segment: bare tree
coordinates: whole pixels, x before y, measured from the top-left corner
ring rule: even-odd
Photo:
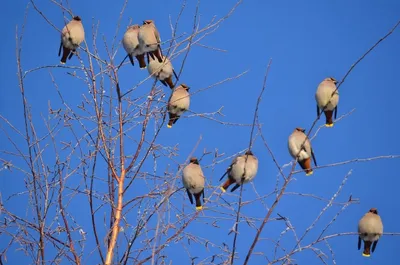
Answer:
[[[255,233],[245,238],[250,241],[248,249],[240,249],[240,253],[245,253],[244,265],[255,255],[263,256],[268,264],[295,264],[295,254],[311,250],[323,264],[336,263],[334,253],[329,243],[332,238],[358,234],[354,231],[342,231],[328,235],[327,230],[358,199],[341,193],[353,171],[346,172],[336,192],[325,197],[309,194],[287,191],[296,174],[296,160],[286,164],[279,163],[269,145],[257,113],[267,84],[269,70],[273,65],[270,59],[259,96],[256,100],[252,124],[235,123],[223,116],[223,105],[218,110],[205,113],[192,112],[186,116],[209,119],[221,126],[244,127],[249,130],[249,144],[230,156],[217,149],[199,149],[201,134],[184,162],[175,159],[180,153],[179,146],[166,144],[160,139],[166,125],[168,92],[149,76],[131,87],[122,87],[120,80],[121,69],[131,67],[128,62],[116,61],[116,55],[121,52],[119,40],[128,0],[122,6],[115,33],[110,42],[101,38],[96,21],[87,31],[86,39],[91,38],[92,47],[85,42],[76,54],[78,65],[40,65],[31,69],[25,69],[23,47],[25,23],[16,29],[16,52],[19,86],[23,109],[23,128],[19,129],[6,117],[0,114],[2,135],[13,147],[0,153],[3,169],[24,174],[26,189],[8,198],[2,198],[0,209],[3,216],[0,226],[3,241],[8,243],[0,252],[0,264],[7,259],[7,252],[13,245],[30,258],[33,264],[60,264],[66,262],[74,264],[173,264],[166,251],[174,243],[187,257],[174,263],[211,264],[232,264],[239,259],[237,241],[246,237],[241,232],[245,225]],[[252,184],[254,199],[243,200],[243,184],[239,192],[221,196],[218,183],[207,180],[205,206],[205,211],[195,211],[181,203],[185,196],[180,183],[182,169],[192,155],[201,154],[199,159],[203,167],[213,172],[216,166],[253,147],[257,138],[265,148],[265,152],[275,163],[277,171],[275,190],[261,195]],[[206,23],[200,22],[198,1],[193,16],[192,31],[187,34],[179,32],[180,20],[187,5],[184,0],[175,21],[170,20],[171,37],[162,44],[164,54],[176,65],[181,62],[177,72],[180,77],[193,46],[199,46],[215,50],[219,49],[204,45],[202,41],[215,32],[235,11],[242,2],[238,0],[224,16],[213,18]],[[289,218],[280,214],[278,208],[283,197],[290,198],[294,196],[306,197],[325,204],[306,230],[296,229]],[[26,95],[26,78],[46,72],[59,101],[48,101],[48,113],[34,118],[32,110],[36,106]],[[40,5],[56,5],[68,21],[73,13],[67,2],[51,0],[45,3],[31,0],[26,8],[25,21],[29,13],[38,13],[53,31],[60,33],[59,22],[50,20]],[[226,229],[231,228],[224,242],[212,242],[206,234],[189,232],[188,226],[199,226],[203,230]],[[377,157],[359,158],[316,167],[318,169],[381,159],[398,159],[400,155],[383,155]],[[224,76],[217,82],[191,92],[190,97],[242,77],[247,70],[234,76]],[[400,21],[390,31],[355,62],[341,80],[339,89],[354,68],[398,27]],[[282,228],[275,237],[264,238],[264,227],[271,222],[282,222]],[[8,207],[9,200],[21,200],[27,204],[25,216]],[[322,126],[316,127],[319,116],[311,124],[308,134],[311,140],[318,136]],[[256,245],[262,240],[269,241],[273,247],[269,251],[255,252]],[[255,204],[261,204],[266,212],[261,216],[243,208]],[[70,75],[70,84],[60,84],[56,77],[59,70]],[[328,223],[321,226],[321,219],[331,207],[336,211]],[[191,245],[204,249],[202,256],[192,256]],[[72,103],[67,93],[74,93],[74,97],[79,98],[79,104]],[[350,116],[351,111],[336,119],[337,123]],[[71,92],[60,87],[80,86]],[[85,218],[91,222],[89,227],[81,224]],[[312,230],[313,239],[303,243]],[[390,232],[384,235],[400,235],[400,233]],[[348,196],[347,200],[338,201],[344,196]],[[272,200],[271,206],[266,199]]]

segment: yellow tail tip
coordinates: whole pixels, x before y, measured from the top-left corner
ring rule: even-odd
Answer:
[[[366,257],[370,257],[370,254],[368,254],[362,253],[362,256]]]
[[[201,206],[196,206],[196,210],[202,210],[204,208]]]
[[[172,126],[168,124],[167,123],[167,128],[172,128]]]
[[[312,171],[308,173],[306,173],[306,176],[309,176],[313,174],[313,171]]]
[[[224,193],[227,191],[222,187],[220,187],[220,190]]]
[[[333,122],[332,124],[325,124],[325,126],[329,128],[334,126]]]

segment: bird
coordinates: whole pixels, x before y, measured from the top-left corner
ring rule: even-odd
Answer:
[[[236,189],[240,187],[242,183],[247,183],[252,180],[256,176],[258,169],[258,160],[249,149],[244,155],[240,155],[235,158],[234,159],[231,164],[223,175],[220,179],[220,181],[228,174],[228,178],[225,182],[220,188],[222,192],[226,192],[226,189],[232,184],[237,183],[231,190],[231,192],[235,191]]]
[[[61,40],[58,56],[62,55],[61,54],[61,49],[63,49],[63,54],[60,63],[65,65],[67,58],[70,59],[76,51],[79,46],[85,39],[85,34],[81,18],[78,16],[74,16],[72,20],[62,29]]]
[[[202,210],[201,197],[202,194],[203,198],[204,203],[204,194],[205,178],[202,170],[198,160],[196,157],[192,157],[189,164],[183,169],[183,174],[182,178],[183,184],[187,192],[191,204],[193,204],[193,200],[192,193],[195,198],[196,202],[196,210]]]
[[[139,44],[138,35],[140,30],[140,26],[138,24],[134,24],[136,25],[129,26],[126,31],[123,37],[122,43],[125,50],[127,52],[132,65],[134,65],[133,55],[134,56],[135,56],[139,63],[139,67],[142,69],[146,68],[145,56],[145,52],[143,52]]]
[[[142,51],[145,52],[150,53],[150,57],[151,55],[154,59],[154,55],[158,60],[161,64],[163,61],[162,53],[160,45],[161,41],[159,33],[157,29],[153,20],[145,20],[140,28],[138,36],[139,41]]]
[[[190,101],[190,97],[188,92],[190,88],[186,84],[182,83],[177,87],[175,88],[170,97],[168,103],[167,110],[168,108],[169,117],[169,121],[167,125],[168,128],[172,128],[172,125],[175,124],[182,114],[189,109]]]
[[[358,242],[358,251],[361,247],[361,240],[365,241],[364,242],[364,249],[362,255],[365,257],[370,257],[371,253],[375,250],[379,239],[383,233],[383,225],[380,217],[376,208],[371,208],[360,220],[358,224],[358,231],[359,235]],[[372,249],[370,248],[372,244]]]
[[[288,147],[290,155],[295,159],[298,159],[298,162],[303,170],[304,170],[307,176],[308,176],[314,173],[311,167],[311,156],[313,160],[316,167],[317,164],[313,150],[310,142],[305,133],[305,129],[297,127],[288,138]]]
[[[174,88],[174,84],[172,80],[173,73],[178,81],[178,77],[176,73],[173,68],[172,64],[168,58],[164,56],[163,57],[163,61],[164,62],[160,63],[147,54],[148,66],[147,68],[150,75],[151,75],[158,80],[165,86],[167,86],[167,85],[172,89]]]
[[[336,120],[337,114],[337,107],[339,100],[339,93],[336,86],[337,82],[335,78],[329,77],[323,80],[319,85],[316,92],[315,97],[317,104],[317,118],[320,114],[320,109],[323,110],[326,118],[326,122],[325,127],[333,127],[333,121],[332,117],[334,112],[334,117]],[[324,109],[325,105],[327,107]]]

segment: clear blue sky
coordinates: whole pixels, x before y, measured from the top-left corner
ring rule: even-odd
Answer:
[[[261,88],[265,70],[269,59],[273,61],[259,112],[265,136],[279,163],[284,164],[291,161],[287,148],[287,138],[295,127],[309,128],[316,117],[315,89],[325,77],[332,76],[340,81],[352,64],[399,20],[400,1],[384,1],[343,0],[337,1],[244,1],[230,18],[221,24],[216,32],[207,37],[200,43],[228,51],[223,53],[194,45],[188,58],[180,80],[190,85],[193,92],[249,69],[247,74],[241,78],[193,95],[190,108],[197,113],[212,112],[224,105],[222,121],[250,124],[252,120],[256,100]],[[312,142],[319,166],[352,159],[399,154],[398,121],[400,33],[398,29],[359,64],[340,88],[339,116],[356,109],[353,113],[330,128],[323,128]],[[377,207],[383,220],[385,232],[399,232],[399,196],[398,159],[353,164],[316,170],[310,178],[298,173],[287,191],[313,194],[330,199],[349,170],[354,170],[337,201],[346,202],[350,194],[361,202],[351,205],[326,232],[326,235],[341,232],[356,232],[358,221],[369,208]],[[247,148],[251,127],[226,126],[204,118],[193,117],[180,119],[171,130],[164,128],[157,142],[166,146],[179,145],[179,156],[173,159],[179,163],[183,163],[201,135],[202,140],[195,154],[199,157],[205,147],[209,152],[216,149],[228,156]],[[23,23],[26,1],[7,1],[0,19],[3,26],[0,54],[0,113],[23,131],[23,111],[16,73],[15,48],[15,27]],[[59,33],[46,23],[40,15],[30,7],[23,44],[22,63],[24,71],[42,65],[58,65]],[[74,14],[81,16],[86,30],[87,43],[91,46],[92,22],[99,23],[99,45],[101,54],[105,57],[102,36],[111,44],[123,1],[70,1]],[[347,236],[330,240],[337,264],[398,264],[397,254],[400,238],[384,235],[370,259],[363,258],[357,247],[357,236]],[[155,20],[163,41],[170,39],[169,15],[174,23],[182,2],[157,0],[148,5],[146,1],[130,1],[122,21],[118,41],[131,18],[136,24],[148,18]],[[26,78],[26,91],[40,135],[45,133],[41,115],[48,117],[48,100],[55,109],[61,105],[47,70],[42,70]],[[318,200],[296,196],[286,196],[271,217],[276,218],[278,213],[289,218],[300,236],[327,203]],[[24,195],[5,201],[13,193],[25,191],[24,175],[16,169],[0,171],[0,192],[7,209],[27,218],[31,218],[27,207],[28,197]],[[200,218],[190,225],[185,231],[208,239],[218,245],[225,243],[231,248],[233,235],[227,235],[233,224],[232,218],[218,222],[219,229],[205,223],[209,216],[222,216],[211,202]],[[252,149],[261,162],[254,183],[258,193],[263,196],[273,191],[278,171],[259,137]],[[66,69],[51,69],[61,89],[71,106],[76,107],[88,91],[84,84],[66,74]],[[77,195],[70,205],[70,213],[88,234],[86,252],[94,249],[87,197]],[[274,244],[269,239],[277,239],[285,226],[280,220],[267,223],[255,251],[272,257]],[[200,25],[205,26],[213,16],[220,18],[230,10],[236,1],[204,1],[200,5]],[[120,72],[121,90],[126,91],[147,76],[147,71],[127,65]],[[238,241],[238,260],[234,264],[241,264],[255,235],[255,230],[242,221]],[[180,243],[173,243],[163,252],[173,264],[191,264]],[[62,11],[49,1],[37,3],[39,7],[58,28],[63,26]],[[194,1],[188,2],[176,35],[191,32],[195,7]],[[341,207],[337,205],[327,211],[314,230],[304,240],[304,244],[311,243]],[[203,170],[210,185],[219,185],[218,180],[228,165],[227,161]],[[259,201],[243,206],[243,214],[263,218],[267,211]],[[189,248],[192,256],[198,256],[197,262],[204,258],[222,252],[216,247],[207,252],[202,246],[193,244]],[[294,256],[296,264],[323,264],[308,250]],[[10,264],[26,264],[30,259],[14,248],[6,254]],[[186,204],[185,212],[192,213],[195,207],[190,205],[184,192],[173,198],[173,205]],[[178,167],[171,160],[163,159],[158,166],[158,174],[162,175],[168,164],[173,171]],[[243,200],[247,201],[257,198],[251,184],[243,189]],[[152,83],[148,81],[134,93],[133,98],[146,94]],[[3,132],[0,138],[2,150],[14,150]],[[283,241],[284,247],[290,249],[294,246],[293,235],[286,235]],[[6,155],[2,152],[0,156],[23,168],[23,161]],[[97,264],[97,254],[90,256],[85,253],[84,264]],[[254,254],[249,264],[266,264],[265,259]],[[26,147],[21,138],[14,134],[13,138],[22,149]],[[237,197],[228,193],[223,195],[228,202],[236,202]],[[0,235],[0,251],[4,248],[8,236]],[[125,54],[121,46],[116,57],[118,61],[124,58]],[[182,63],[183,55],[172,61],[176,68]],[[212,156],[201,161],[202,165],[211,165]],[[78,58],[74,57],[66,64],[78,65]],[[81,183],[80,179],[71,178],[69,185]],[[152,164],[148,163],[142,170],[152,172]],[[271,206],[274,195],[265,200],[266,206]],[[130,198],[139,193],[134,185]],[[221,212],[233,214],[227,206]],[[132,213],[130,223],[136,225]],[[11,132],[2,120],[1,125]],[[64,140],[73,140],[69,134]],[[319,245],[328,254],[326,246]],[[104,215],[98,214],[99,223]],[[54,160],[47,154],[49,163]],[[207,197],[212,190],[206,190]]]

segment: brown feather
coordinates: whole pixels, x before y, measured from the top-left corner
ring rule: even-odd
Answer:
[[[139,66],[141,69],[146,68],[145,55],[146,54],[140,54],[142,55],[137,55],[136,58],[138,60],[139,64]]]
[[[195,194],[194,195],[196,202],[196,207],[200,207],[202,206],[201,201],[201,196],[202,192]]]
[[[312,168],[311,167],[311,158],[308,158],[302,161],[299,161],[299,163],[301,167],[305,172],[307,174],[312,174],[313,172]]]
[[[172,80],[172,76],[169,77],[163,80],[168,84],[168,85],[172,90],[174,87],[173,81]]]
[[[233,179],[232,181],[232,179],[228,177],[228,178],[224,184],[223,184],[222,188],[223,190],[227,190],[230,185],[234,183],[235,183]]]
[[[325,110],[324,113],[325,113],[326,121],[326,125],[330,125],[329,126],[333,125],[333,121],[332,117],[333,115],[333,111],[329,110]]]
[[[370,250],[372,242],[368,241],[364,241],[364,247],[363,256],[368,257],[369,257],[371,253]]]
[[[63,47],[63,54],[61,59],[61,63],[64,64],[66,63],[68,57],[71,52],[71,50],[65,47]]]
[[[175,114],[171,113],[169,113],[169,121],[167,127],[169,128],[173,127],[171,126],[176,123],[176,122],[179,118],[180,117]]]

